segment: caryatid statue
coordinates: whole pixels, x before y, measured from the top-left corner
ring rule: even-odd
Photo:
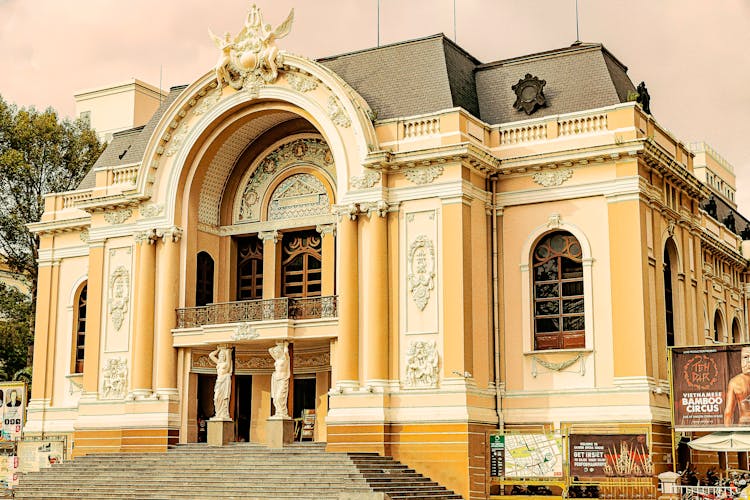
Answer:
[[[209,354],[209,359],[215,363],[217,375],[214,391],[214,402],[215,414],[213,419],[218,420],[230,420],[229,409],[229,404],[231,392],[231,378],[233,370],[231,348],[224,346],[219,346]]]
[[[290,418],[288,412],[287,404],[289,391],[289,383],[291,372],[288,342],[278,342],[275,346],[270,348],[269,352],[274,359],[274,370],[271,380],[271,395],[275,410],[275,414],[273,418]]]

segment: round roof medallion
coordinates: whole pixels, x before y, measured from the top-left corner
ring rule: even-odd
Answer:
[[[517,84],[512,86],[512,90],[516,93],[517,98],[513,106],[517,110],[524,110],[528,116],[537,110],[540,107],[545,107],[547,103],[543,92],[543,88],[546,84],[546,80],[541,80],[530,74],[526,74],[524,78],[519,80]]]

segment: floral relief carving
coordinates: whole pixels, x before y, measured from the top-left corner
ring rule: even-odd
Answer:
[[[164,153],[165,156],[171,156],[178,152],[184,140],[187,136],[190,128],[186,125],[178,127],[177,131],[170,137],[168,145]]]
[[[141,206],[140,211],[141,216],[148,218],[155,217],[162,214],[164,210],[164,206],[159,204],[155,204],[151,203],[152,204],[146,204]]]
[[[408,265],[409,269],[408,278],[408,286],[412,299],[420,310],[424,310],[430,299],[430,292],[434,287],[435,271],[435,255],[433,242],[425,235],[418,235],[410,246],[408,256]]]
[[[326,188],[320,180],[312,174],[301,173],[290,176],[281,183],[272,194],[268,209],[268,220],[279,220],[318,215],[326,215],[330,213],[330,203]]]
[[[573,169],[557,169],[555,170],[550,170],[536,173],[532,177],[533,181],[538,184],[545,187],[559,186],[571,177],[573,173]]]
[[[306,76],[300,73],[292,72],[287,72],[286,74],[287,80],[290,86],[294,89],[298,91],[303,93],[311,91],[318,87],[318,82],[314,79]]]
[[[380,181],[381,177],[381,173],[377,171],[373,170],[366,170],[363,174],[351,177],[351,186],[356,189],[365,189],[373,187],[376,183]]]
[[[194,368],[213,368],[214,366],[206,353],[197,357],[193,358],[193,362],[192,364]]]
[[[251,356],[243,357],[237,356],[235,362],[237,370],[272,370],[274,367],[274,359],[263,356]]]
[[[343,108],[337,96],[331,95],[328,100],[327,109],[330,119],[338,126],[347,128],[351,125],[351,121],[346,112]]]
[[[109,292],[108,307],[111,319],[114,326],[118,332],[121,328],[128,310],[130,288],[128,270],[123,266],[118,266],[109,278]]]
[[[211,109],[214,105],[218,103],[221,98],[221,88],[217,88],[212,91],[207,93],[193,109],[193,115],[200,115]]]
[[[419,388],[433,388],[437,386],[438,380],[438,370],[439,358],[436,341],[412,341],[406,353],[406,375],[405,386]]]
[[[299,368],[322,368],[330,366],[330,354],[326,352],[327,353],[323,353],[308,355],[303,355],[295,356],[294,365],[295,370]]]
[[[251,327],[251,323],[245,322],[240,325],[235,333],[231,335],[232,340],[251,340],[261,336]]]
[[[124,222],[132,216],[132,211],[127,208],[123,209],[108,211],[104,213],[104,218],[107,223],[114,225],[122,224]]]
[[[79,233],[79,237],[82,242],[86,243],[88,242],[90,237],[89,230],[90,229],[84,229]]]
[[[416,184],[427,184],[432,182],[443,173],[444,169],[442,165],[431,165],[426,167],[417,167],[405,169],[403,172],[407,179]]]
[[[102,397],[108,399],[122,399],[125,395],[127,384],[128,371],[126,357],[108,359],[102,373]]]
[[[328,146],[323,139],[298,139],[282,145],[267,155],[258,163],[256,168],[249,177],[244,185],[236,219],[239,222],[257,221],[260,217],[260,194],[265,192],[272,179],[285,170],[301,163],[310,163],[323,168],[335,179],[335,173],[332,155]]]

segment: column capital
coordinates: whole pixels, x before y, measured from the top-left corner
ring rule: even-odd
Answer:
[[[374,202],[369,202],[360,204],[360,209],[363,213],[367,213],[367,215],[370,219],[374,215],[381,217],[385,217],[387,214],[389,208],[389,204],[383,200],[379,200]]]
[[[166,228],[162,228],[154,230],[155,238],[160,239],[165,243],[169,241],[176,243],[179,242],[183,234],[183,230],[176,226],[171,226]]]
[[[260,231],[258,234],[258,238],[264,242],[268,241],[273,240],[274,244],[275,244],[281,241],[282,235],[276,230],[269,231]]]
[[[155,244],[159,237],[157,233],[156,229],[147,229],[149,230],[139,231],[135,232],[133,236],[136,244],[148,243],[146,244]]]
[[[320,224],[316,226],[316,231],[322,235],[330,234],[335,235],[336,231],[336,225],[334,224]]]
[[[338,221],[341,221],[344,216],[352,220],[356,220],[360,212],[360,210],[357,204],[352,203],[347,205],[334,205],[332,208],[332,213],[336,216]]]

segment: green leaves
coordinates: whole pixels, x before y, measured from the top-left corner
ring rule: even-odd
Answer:
[[[36,294],[37,266],[39,239],[28,231],[26,224],[40,221],[44,208],[44,194],[74,190],[102,152],[103,148],[96,135],[83,120],[61,120],[52,108],[40,112],[34,108],[18,108],[0,98],[0,252],[11,271],[24,275],[31,284],[31,296],[23,321],[17,317],[18,304],[2,298],[9,293],[7,289],[0,289],[0,315],[17,318],[13,320],[0,321],[0,360],[6,363],[4,370],[9,376],[25,366],[26,352],[20,345],[30,343]],[[18,329],[25,322],[25,329]],[[21,356],[25,361],[19,365]]]

